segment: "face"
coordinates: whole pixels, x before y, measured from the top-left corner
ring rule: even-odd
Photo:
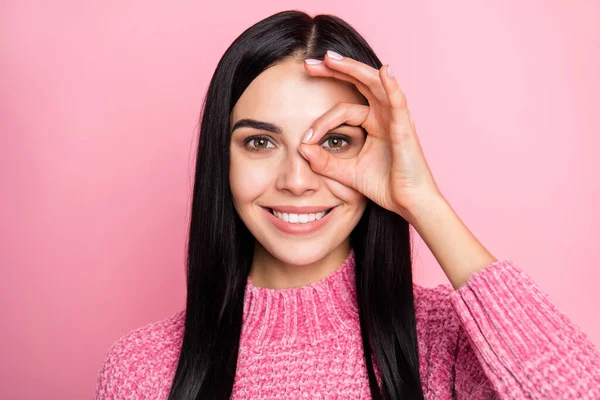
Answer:
[[[297,150],[305,133],[311,126],[312,122],[339,102],[368,104],[352,84],[332,78],[312,77],[305,72],[302,60],[290,60],[275,65],[262,72],[248,87],[237,102],[230,116],[230,125],[233,130],[230,145],[230,185],[237,212],[260,246],[277,259],[286,264],[311,264],[323,259],[344,244],[348,246],[349,236],[364,212],[368,200],[362,194],[331,179],[313,172],[309,164]],[[362,127],[343,125],[328,132],[319,143],[327,151],[337,157],[352,157],[357,155],[365,141],[366,133]],[[243,124],[235,129],[236,124],[243,120],[252,120],[267,124]],[[317,211],[328,211],[323,218]]]

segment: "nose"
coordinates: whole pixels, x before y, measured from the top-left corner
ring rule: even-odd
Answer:
[[[282,158],[281,164],[279,169],[280,173],[277,179],[276,186],[277,190],[287,191],[298,196],[308,194],[317,190],[320,184],[319,175],[313,172],[308,161],[301,156],[297,149],[293,151],[290,151],[287,157]]]

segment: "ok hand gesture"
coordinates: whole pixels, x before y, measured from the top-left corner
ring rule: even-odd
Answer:
[[[339,103],[330,110],[315,120],[299,149],[301,153],[310,164],[313,171],[333,179],[360,192],[382,207],[398,214],[408,220],[413,209],[432,196],[441,196],[425,158],[416,133],[414,123],[407,106],[406,98],[392,74],[389,65],[378,70],[361,62],[328,51],[323,63],[310,58],[305,61],[305,68],[311,76],[331,77],[353,83],[367,99],[370,105]],[[338,158],[317,144],[326,133],[343,123],[363,127],[367,132],[366,142],[357,157],[347,159]]]

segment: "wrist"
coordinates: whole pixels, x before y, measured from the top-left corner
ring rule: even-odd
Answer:
[[[424,197],[415,203],[411,208],[407,210],[407,215],[405,219],[418,230],[418,227],[424,224],[429,220],[447,212],[454,213],[450,205],[444,196],[439,192]]]
[[[433,196],[427,200],[420,202],[420,206],[412,209],[408,221],[412,225],[431,251],[455,289],[459,288],[476,272],[493,262],[497,260],[478,240],[463,222],[446,199],[442,196]]]

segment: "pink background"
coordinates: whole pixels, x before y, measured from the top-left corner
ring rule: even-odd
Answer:
[[[129,331],[184,308],[184,256],[197,126],[201,103],[216,64],[228,45],[248,26],[280,10],[300,7],[311,14],[332,13],[343,17],[365,36],[385,64],[390,62],[409,99],[424,150],[441,189],[467,225],[497,258],[512,259],[532,276],[566,314],[600,346],[600,293],[599,210],[599,142],[600,67],[599,2],[585,1],[521,2],[487,3],[472,1],[431,1],[327,2],[306,1],[216,2],[208,6],[198,2],[158,2],[4,1],[0,7],[0,124],[0,171],[2,194],[0,255],[3,328],[0,332],[0,392],[3,398],[91,399],[98,371],[110,344]],[[417,237],[415,279],[426,286],[449,282],[424,243]]]

